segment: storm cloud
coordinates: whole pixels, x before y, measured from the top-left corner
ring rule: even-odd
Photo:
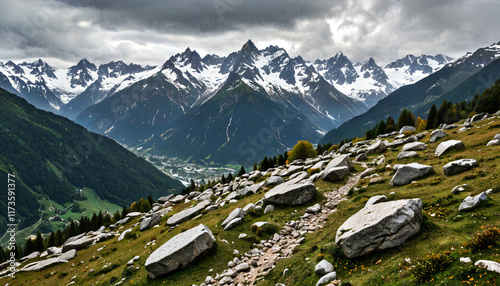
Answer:
[[[329,58],[341,50],[353,61],[364,61],[373,56],[379,64],[386,63],[409,54],[434,54],[441,53],[457,57],[481,47],[500,41],[500,34],[495,23],[500,12],[500,2],[492,0],[409,1],[380,0],[366,1],[342,0],[337,1],[325,0],[308,1],[290,0],[160,0],[141,1],[123,0],[16,0],[5,0],[0,11],[0,60],[29,60],[41,58],[56,66],[69,66],[84,57],[99,64],[119,59],[129,62],[159,65],[171,56],[189,47],[198,51],[202,56],[207,53],[225,55],[240,48],[248,39],[252,39],[260,49],[270,45],[278,45],[284,48],[293,56],[301,55],[306,60]]]

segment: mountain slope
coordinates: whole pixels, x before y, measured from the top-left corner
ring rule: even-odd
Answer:
[[[305,116],[298,111],[272,102],[267,95],[250,87],[237,73],[230,73],[227,81],[223,88],[212,98],[200,106],[195,108],[171,124],[161,133],[155,133],[151,140],[142,146],[146,148],[151,148],[151,152],[210,162],[241,164],[251,164],[259,158],[267,154],[281,153],[301,139],[315,141],[319,140],[319,135],[314,128],[314,124]]]
[[[355,117],[341,125],[340,127],[329,132],[320,140],[320,144],[324,144],[329,142],[336,143],[345,138],[349,138],[357,136],[363,136],[365,131],[371,128],[377,122],[381,119],[389,117],[397,118],[401,112],[403,108],[409,109],[417,116],[425,117],[425,114],[433,103],[439,106],[444,99],[454,102],[459,102],[474,95],[477,92],[481,92],[489,86],[479,79],[486,78],[494,82],[493,74],[498,74],[498,63],[495,62],[491,67],[484,68],[496,60],[500,55],[500,43],[494,44],[489,47],[479,49],[473,53],[469,53],[456,61],[447,65],[438,71],[428,76],[414,84],[405,86],[400,88],[381,100],[373,107],[365,113]],[[479,81],[474,85],[474,78],[467,84],[474,86],[472,94],[465,94],[466,90],[462,89],[453,92],[451,91],[467,79],[478,72],[476,77]]]
[[[86,187],[94,190],[99,197],[120,205],[127,204],[142,196],[151,195],[155,197],[179,191],[182,187],[181,183],[165,175],[144,160],[136,156],[113,141],[100,135],[88,132],[82,127],[62,117],[40,110],[13,94],[0,89],[0,146],[0,173],[5,178],[7,173],[15,172],[18,189],[20,228],[29,225],[39,216],[37,198],[40,196],[49,198],[60,204],[71,201],[76,190]],[[6,208],[6,192],[1,192],[0,207]],[[6,225],[6,213],[2,212],[0,227],[2,232]]]

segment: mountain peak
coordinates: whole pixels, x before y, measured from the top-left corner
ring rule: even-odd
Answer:
[[[243,46],[241,49],[241,52],[252,53],[258,53],[259,51],[255,45],[251,40],[248,40]]]

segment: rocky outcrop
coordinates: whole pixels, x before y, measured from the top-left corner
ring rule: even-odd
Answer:
[[[398,246],[402,244],[419,231],[422,218],[422,203],[420,199],[409,199],[380,203],[371,205],[362,209],[342,224],[337,231],[336,236],[336,242],[342,249],[345,255],[350,258],[357,257],[376,251],[390,248]]]
[[[399,153],[397,157],[397,160],[401,160],[403,159],[419,157],[419,154],[415,151],[403,151]]]
[[[277,186],[265,194],[262,200],[267,204],[279,205],[284,206],[298,205],[303,204],[307,202],[313,198],[316,192],[316,188],[314,184],[311,180],[302,180],[304,181],[294,182],[290,183],[291,181]]]
[[[441,143],[440,143],[436,149],[435,154],[436,157],[438,157],[449,151],[454,150],[461,150],[465,149],[465,147],[462,141],[458,140],[448,140]]]
[[[57,264],[61,263],[65,263],[77,256],[77,250],[76,252],[75,248],[64,253],[60,256],[47,259],[31,263],[28,264],[21,269],[19,270],[24,272],[29,271],[39,271]]]
[[[400,134],[404,134],[404,132],[415,132],[418,130],[413,126],[403,126],[399,131]]]
[[[397,170],[391,181],[391,185],[396,186],[400,186],[408,184],[412,181],[430,174],[434,173],[434,170],[432,166],[424,165],[416,163],[410,163],[412,164],[398,166]]]
[[[455,174],[457,174],[461,172],[467,171],[475,167],[479,166],[479,165],[475,159],[461,159],[459,160],[453,161],[443,166],[443,170],[445,175],[447,176],[451,176]]]
[[[366,150],[366,154],[368,155],[381,153],[387,150],[387,145],[383,142],[385,141],[378,140],[377,141],[370,145]]]
[[[209,228],[202,224],[197,226],[179,234],[170,239],[151,254],[146,260],[145,267],[148,272],[150,278],[154,279],[158,277],[169,273],[180,268],[185,267],[194,260],[209,251],[214,245],[215,238]]]
[[[337,167],[326,169],[323,171],[321,173],[318,177],[320,179],[332,182],[337,182],[342,180],[345,176],[349,174],[349,168],[345,166],[340,166],[342,167]]]
[[[175,214],[167,220],[167,224],[170,225],[174,225],[179,224],[191,218],[192,218],[201,213],[202,209],[203,210],[211,204],[211,201],[207,200],[199,203],[196,206],[186,209]]]
[[[153,214],[149,217],[147,217],[143,219],[140,225],[140,231],[143,231],[148,229],[160,223],[161,221],[161,216],[157,214]]]
[[[317,283],[316,286],[320,286],[325,285],[332,281],[336,279],[336,272],[331,272],[321,277]]]
[[[439,140],[439,139],[444,137],[447,136],[446,132],[440,129],[436,129],[431,133],[429,142],[432,143],[433,143]]]
[[[280,176],[271,176],[265,181],[265,185],[268,186],[275,186],[281,184],[285,182]]]
[[[487,201],[487,197],[484,191],[482,193],[474,197],[469,196],[464,199],[464,200],[459,207],[458,211],[465,211],[472,210],[476,208],[483,203]]]
[[[411,142],[413,143],[408,143],[403,146],[401,150],[402,151],[419,151],[424,150],[426,149],[426,145],[424,143],[420,142]]]
[[[63,253],[73,249],[78,250],[79,250],[83,249],[92,244],[93,244],[94,240],[94,238],[92,237],[83,237],[73,241],[67,242],[62,246],[62,251]]]
[[[351,160],[348,156],[349,155],[341,155],[332,159],[326,167],[325,170],[337,167],[345,166],[349,168],[350,171],[354,170],[354,166]]]
[[[235,226],[240,223],[245,216],[245,211],[244,211],[240,208],[235,208],[222,223],[221,226],[226,230],[231,228]],[[237,219],[240,219],[236,221],[238,222],[232,222]],[[229,225],[231,226],[229,227],[225,228]]]

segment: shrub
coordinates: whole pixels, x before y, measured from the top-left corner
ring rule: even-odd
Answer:
[[[485,225],[481,227],[483,231],[482,232],[478,232],[472,236],[470,240],[465,242],[463,245],[464,248],[474,251],[485,249],[489,248],[496,244],[496,243],[500,238],[500,228],[496,226],[489,225]]]
[[[339,149],[339,145],[332,145],[328,150],[328,152],[332,152],[334,150],[338,150]]]
[[[317,157],[317,152],[313,146],[312,144],[307,141],[299,141],[288,154],[288,161],[293,162],[294,160],[301,159],[313,158]]]
[[[262,231],[267,234],[271,235],[277,232],[278,231],[278,227],[276,225],[267,223],[269,224],[262,225]]]
[[[262,215],[263,213],[262,209],[259,211],[258,211],[254,209],[253,209],[249,211],[249,214],[254,217],[258,217]]]
[[[319,262],[325,259],[325,255],[323,254],[318,254],[316,258],[316,261]]]
[[[314,175],[315,174],[320,172],[321,170],[317,168],[313,169],[308,169],[307,172],[309,175],[310,176]]]
[[[413,135],[417,133],[416,131],[406,131],[403,133],[405,137],[407,137]]]
[[[262,235],[263,229],[261,227],[257,227],[256,231],[255,232],[257,236],[261,236]]]
[[[450,256],[451,252],[447,251],[443,253],[432,253],[423,258],[417,260],[415,267],[410,270],[412,274],[414,274],[418,282],[425,283],[429,281],[431,277],[435,274],[444,271],[452,263],[452,259]]]

